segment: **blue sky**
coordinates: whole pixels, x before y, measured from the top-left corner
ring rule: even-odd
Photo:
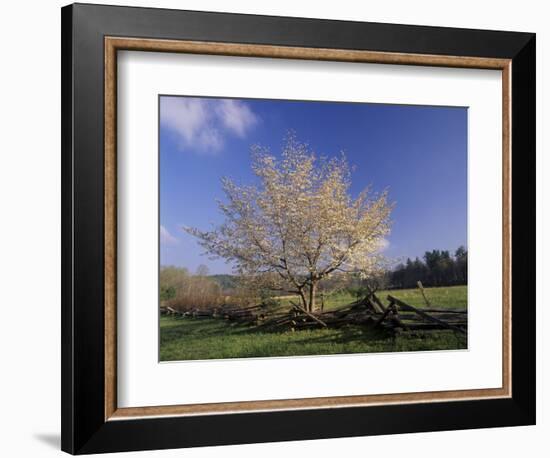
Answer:
[[[223,221],[215,200],[224,198],[219,179],[227,175],[241,184],[255,181],[250,166],[250,147],[255,144],[269,147],[272,154],[278,156],[288,130],[294,130],[298,139],[309,144],[318,155],[333,156],[344,151],[350,165],[354,166],[351,193],[355,196],[370,183],[375,191],[389,190],[389,198],[396,204],[392,215],[393,225],[384,254],[395,261],[418,256],[431,249],[454,249],[467,243],[467,109],[462,107],[441,107],[373,104],[175,97],[160,96],[160,265],[184,266],[194,272],[199,264],[207,265],[211,273],[231,273],[231,267],[222,260],[211,261],[193,237],[180,230],[183,225],[197,227],[204,230]]]

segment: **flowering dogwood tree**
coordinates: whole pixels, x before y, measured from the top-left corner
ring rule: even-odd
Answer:
[[[277,159],[264,148],[253,147],[252,169],[259,179],[259,185],[241,186],[226,177],[221,181],[228,201],[218,204],[225,217],[225,223],[211,231],[202,231],[196,228],[183,228],[189,233],[199,238],[201,246],[210,254],[233,262],[241,275],[270,282],[268,287],[299,295],[303,309],[314,312],[316,305],[316,291],[319,282],[337,272],[355,272],[367,276],[375,270],[380,260],[380,252],[390,228],[390,214],[393,206],[388,203],[386,192],[376,196],[367,188],[355,198],[350,196],[351,172],[344,155],[329,160],[317,157],[308,147],[290,135],[283,150],[281,159]]]

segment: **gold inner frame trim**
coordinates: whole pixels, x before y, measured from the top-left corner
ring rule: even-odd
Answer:
[[[511,60],[490,58],[412,54],[351,50],[189,41],[111,37],[104,38],[104,98],[104,161],[105,267],[105,385],[104,408],[106,421],[134,419],[147,417],[239,413],[263,411],[308,409],[469,400],[511,397],[511,342],[511,93]],[[503,280],[502,301],[503,322],[502,337],[502,376],[503,384],[500,388],[331,397],[196,404],[118,408],[117,401],[117,343],[116,282],[117,212],[117,54],[118,50],[252,57],[408,65],[489,69],[500,70],[502,74],[502,175]]]

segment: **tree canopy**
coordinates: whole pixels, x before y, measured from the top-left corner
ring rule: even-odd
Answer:
[[[377,195],[368,187],[353,199],[350,192],[351,171],[344,155],[332,159],[320,158],[305,144],[301,143],[292,135],[287,138],[280,160],[263,147],[252,147],[252,170],[258,178],[258,185],[239,185],[229,178],[224,178],[221,183],[226,196],[226,202],[219,202],[219,207],[225,218],[224,223],[210,231],[186,227],[187,232],[197,237],[205,250],[213,256],[223,258],[233,263],[238,273],[251,279],[268,283],[270,288],[298,294],[303,307],[310,311],[314,310],[317,283],[337,272],[357,272],[367,276],[376,269],[380,261],[380,251],[390,230],[390,216],[392,208],[386,192]]]

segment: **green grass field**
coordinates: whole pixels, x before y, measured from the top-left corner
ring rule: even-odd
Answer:
[[[336,329],[305,330],[294,332],[258,332],[252,327],[211,318],[202,319],[167,317],[162,316],[160,322],[160,361],[210,359],[339,354],[383,352],[443,350],[466,349],[466,337],[450,331],[437,331],[410,333],[393,336],[385,331],[361,326],[352,326]],[[454,287],[427,288],[426,293],[434,308],[465,309],[467,305],[467,286],[456,286]],[[418,289],[378,292],[379,297],[384,301],[388,293],[418,308],[427,307]],[[350,303],[355,299],[348,294],[335,294],[324,297],[326,310]]]

